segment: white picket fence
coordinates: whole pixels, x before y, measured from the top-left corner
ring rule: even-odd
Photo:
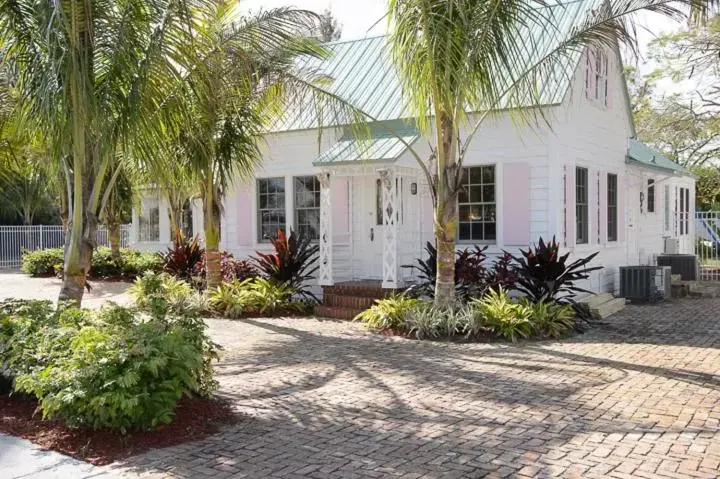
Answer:
[[[31,226],[0,226],[0,269],[14,269],[20,267],[22,251],[64,247],[65,233],[60,225],[33,225]],[[109,246],[108,230],[102,225],[97,232],[97,245]],[[121,247],[127,247],[130,239],[130,225],[121,225]]]

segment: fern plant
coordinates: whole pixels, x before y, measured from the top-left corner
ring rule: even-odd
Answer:
[[[515,303],[510,297],[507,291],[501,289],[497,291],[491,290],[481,299],[475,299],[471,301],[470,307],[476,317],[474,329],[469,329],[467,333],[472,334],[477,331],[477,325],[482,324],[496,335],[515,342],[520,338],[528,338],[533,330],[531,321],[532,313],[532,308],[526,305]]]

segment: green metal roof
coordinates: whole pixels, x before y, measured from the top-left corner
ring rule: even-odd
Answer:
[[[627,162],[637,164],[646,167],[660,169],[676,173],[689,174],[689,171],[677,163],[665,157],[662,153],[639,141],[631,138],[629,142],[627,157]]]
[[[419,133],[413,126],[400,121],[374,123],[370,127],[370,133],[367,138],[358,138],[349,131],[344,134],[340,140],[313,160],[313,165],[318,166],[342,165],[357,162],[368,162],[372,163],[393,162],[407,149],[406,144],[411,144],[419,138]],[[401,137],[402,141],[384,125],[389,125],[397,135]]]
[[[374,37],[328,44],[331,55],[328,59],[306,58],[302,59],[299,66],[302,70],[328,78],[329,84],[323,87],[380,121],[409,118],[409,111],[404,107],[402,88],[387,45],[387,36]],[[587,14],[605,0],[576,0],[562,2],[543,9],[555,28],[525,26],[518,28],[517,37],[523,39],[534,38],[534,41],[521,41],[521,48],[525,48],[525,61],[520,70],[535,64],[542,58],[586,18]],[[512,104],[499,105],[498,109],[521,106],[557,104],[561,102],[569,88],[572,75],[581,55],[579,51],[569,55],[562,64],[543,72],[537,82],[538,89]],[[332,112],[322,112],[322,123],[318,123],[318,108],[314,107],[312,99],[308,99],[308,104],[289,112],[270,129],[274,131],[300,130],[342,124]],[[497,84],[501,86],[516,79],[521,72],[506,72],[506,75],[498,75]]]

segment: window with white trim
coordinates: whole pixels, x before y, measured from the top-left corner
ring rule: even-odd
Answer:
[[[655,213],[655,179],[647,179],[647,213]]]
[[[159,198],[156,196],[151,196],[142,198],[140,215],[138,217],[138,242],[155,242],[159,241],[159,234],[160,230],[159,225]]]
[[[576,244],[584,244],[588,243],[589,233],[589,195],[588,189],[589,185],[588,172],[588,168],[576,167]]]
[[[464,241],[495,242],[497,235],[496,199],[496,172],[494,164],[474,167],[467,167],[462,169],[461,187],[458,198],[459,221],[458,230],[458,240]]]
[[[670,186],[666,184],[664,187],[664,227],[665,231],[670,231],[670,195],[671,193]]]
[[[258,242],[266,242],[277,236],[278,229],[286,231],[285,190],[285,177],[278,177],[276,178],[263,178],[257,180],[258,202]]]
[[[295,230],[302,236],[314,240],[319,240],[320,234],[320,182],[316,176],[294,177],[294,190]]]
[[[588,99],[597,102],[604,107],[608,107],[609,78],[608,74],[609,62],[609,58],[601,48],[589,47],[586,58],[585,83],[586,95]]]
[[[618,237],[618,201],[617,174],[607,174],[607,241],[612,242],[617,241]]]

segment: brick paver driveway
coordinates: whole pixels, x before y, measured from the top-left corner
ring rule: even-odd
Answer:
[[[244,417],[212,438],[135,457],[127,465],[139,473],[168,472],[181,477],[341,477],[594,477],[718,477],[720,457],[720,300],[686,300],[671,305],[632,307],[577,338],[560,342],[529,342],[517,346],[420,342],[369,335],[352,323],[309,320],[279,320],[213,321],[212,332],[229,350],[218,370],[222,394],[230,398]]]

